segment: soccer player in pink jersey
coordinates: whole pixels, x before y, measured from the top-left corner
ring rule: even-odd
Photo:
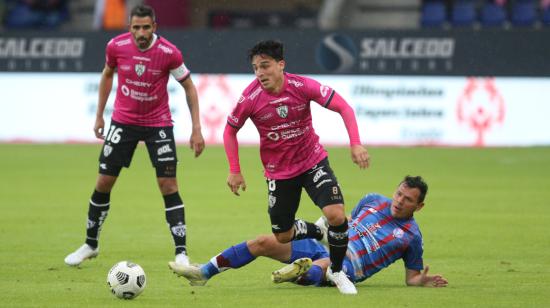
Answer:
[[[168,101],[167,84],[171,74],[181,84],[185,92],[192,123],[190,146],[197,158],[202,152],[205,145],[201,130],[197,92],[181,54],[177,47],[156,33],[155,13],[150,6],[140,5],[132,9],[130,16],[129,32],[118,36],[108,42],[106,50],[106,63],[100,80],[98,105],[94,130],[96,137],[105,141],[99,159],[99,173],[94,191],[89,202],[88,219],[85,244],[65,258],[65,264],[76,267],[85,260],[96,257],[99,251],[98,240],[101,228],[107,216],[110,206],[110,193],[123,167],[129,167],[136,147],[139,141],[145,141],[152,164],[156,169],[157,182],[164,200],[166,217],[175,245],[175,261],[179,264],[189,264],[186,246],[186,230],[184,204],[180,196],[176,177],[177,159],[171,114]],[[112,86],[115,69],[118,75],[118,85],[111,123],[107,134],[103,136],[105,123],[103,117],[105,108]]]
[[[268,208],[274,236],[281,243],[308,238],[322,239],[323,233],[319,227],[310,222],[295,218],[299,204],[302,188],[304,188],[314,203],[321,209],[329,224],[328,237],[331,264],[327,277],[336,284],[342,294],[356,294],[356,289],[342,271],[342,263],[346,253],[348,240],[348,225],[345,213],[343,196],[334,173],[329,164],[327,154],[313,128],[310,105],[311,101],[340,114],[345,124],[349,136],[352,161],[362,168],[369,167],[369,154],[361,144],[354,112],[342,97],[331,88],[310,78],[284,72],[285,62],[283,55],[283,44],[277,41],[269,40],[260,42],[249,50],[249,56],[256,78],[244,91],[233,111],[229,116],[224,133],[224,144],[230,167],[227,183],[233,193],[239,196],[239,189],[246,190],[246,184],[239,165],[237,133],[249,117],[252,121],[260,134],[260,153],[267,180],[268,192]]]

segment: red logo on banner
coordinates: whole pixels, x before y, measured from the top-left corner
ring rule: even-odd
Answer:
[[[221,143],[222,137],[222,133],[226,119],[231,107],[233,106],[236,96],[232,93],[231,88],[225,76],[226,75],[210,75],[202,74],[197,83],[197,91],[200,97],[199,101],[201,113],[201,122],[203,125],[203,131],[205,134],[205,142],[210,144]]]
[[[458,99],[457,108],[457,113],[458,121],[469,125],[476,133],[476,137],[475,146],[484,146],[484,135],[491,129],[494,124],[503,124],[505,116],[505,105],[504,100],[495,85],[494,78],[486,78],[482,79],[468,78],[467,83],[462,94]]]

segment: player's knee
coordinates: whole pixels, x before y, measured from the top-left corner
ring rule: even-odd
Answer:
[[[100,174],[97,180],[95,189],[99,192],[103,193],[107,193],[111,192],[112,189],[117,178],[116,176],[112,176],[108,175]]]
[[[268,254],[270,250],[270,249],[273,245],[274,241],[273,237],[266,235],[260,235],[255,239],[251,242],[249,246],[253,246],[254,251],[256,256],[264,256]]]
[[[346,218],[344,208],[345,207],[341,204],[338,204],[334,205],[329,205],[323,208],[323,213],[327,219],[328,223],[333,226],[338,225],[340,225],[345,222]]]
[[[167,195],[172,194],[178,191],[178,187],[177,183],[176,178],[172,178],[161,177],[157,178],[158,185],[160,190],[163,195]]]
[[[289,231],[281,233],[274,233],[274,235],[276,239],[279,243],[287,243],[291,241],[292,239],[294,230],[293,229],[289,230]]]

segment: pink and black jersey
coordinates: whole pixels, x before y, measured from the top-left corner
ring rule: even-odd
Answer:
[[[313,129],[312,122],[310,102],[313,101],[325,107],[329,105],[334,94],[333,89],[309,78],[284,72],[283,88],[279,94],[273,94],[264,90],[256,78],[244,91],[237,104],[228,118],[228,124],[236,129],[240,129],[248,118],[252,120],[260,134],[260,154],[267,178],[274,179],[286,179],[294,177],[304,172],[312,167],[327,156],[326,151],[319,142],[319,138]]]
[[[164,38],[154,35],[154,40],[151,46],[145,50],[140,50],[133,40],[131,33],[126,33],[113,38],[106,46],[106,64],[112,68],[117,68],[118,80],[118,85],[112,119],[122,124],[157,127],[162,126],[172,126],[172,119],[168,102],[167,84],[170,74],[174,75],[178,81],[182,81],[189,76],[190,72],[184,65],[181,53],[176,47]]]
[[[406,269],[423,270],[423,254],[422,235],[414,218],[406,219],[394,219],[391,214],[391,199],[378,194],[367,194],[352,211],[348,231],[349,237],[348,252],[347,256],[352,264],[356,283],[362,281],[398,260],[403,258]]]

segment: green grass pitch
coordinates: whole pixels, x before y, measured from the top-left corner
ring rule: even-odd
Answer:
[[[102,231],[99,257],[76,268],[68,268],[63,262],[64,257],[84,242],[87,204],[95,182],[100,145],[21,145],[1,144],[0,152],[0,307],[357,307],[539,307],[548,305],[550,283],[550,148],[498,148],[494,149],[418,148],[371,148],[372,167],[365,171],[353,166],[347,148],[328,148],[330,160],[343,189],[348,212],[367,191],[390,195],[405,174],[424,176],[430,186],[425,208],[416,215],[424,236],[425,263],[430,265],[432,273],[442,273],[449,281],[449,287],[441,289],[405,287],[403,265],[401,261],[358,285],[358,296],[341,296],[335,288],[300,287],[290,284],[274,285],[270,280],[270,272],[280,267],[278,262],[261,258],[241,270],[231,270],[213,278],[205,287],[191,287],[168,270],[166,262],[173,259],[173,245],[164,218],[163,203],[155,181],[155,175],[143,145],[139,146],[130,169],[124,169],[111,197],[111,210]],[[266,190],[257,147],[241,147],[241,162],[248,189],[238,197],[232,195],[226,186],[227,166],[223,147],[208,147],[199,159],[193,158],[188,148],[180,145],[178,175],[186,210],[189,252],[193,262],[204,262],[228,246],[270,231],[267,209]],[[106,275],[111,266],[120,260],[130,260],[139,264],[145,269],[148,281],[144,294],[132,301],[120,300],[111,295],[106,284]],[[298,216],[313,221],[321,214],[304,193]]]

